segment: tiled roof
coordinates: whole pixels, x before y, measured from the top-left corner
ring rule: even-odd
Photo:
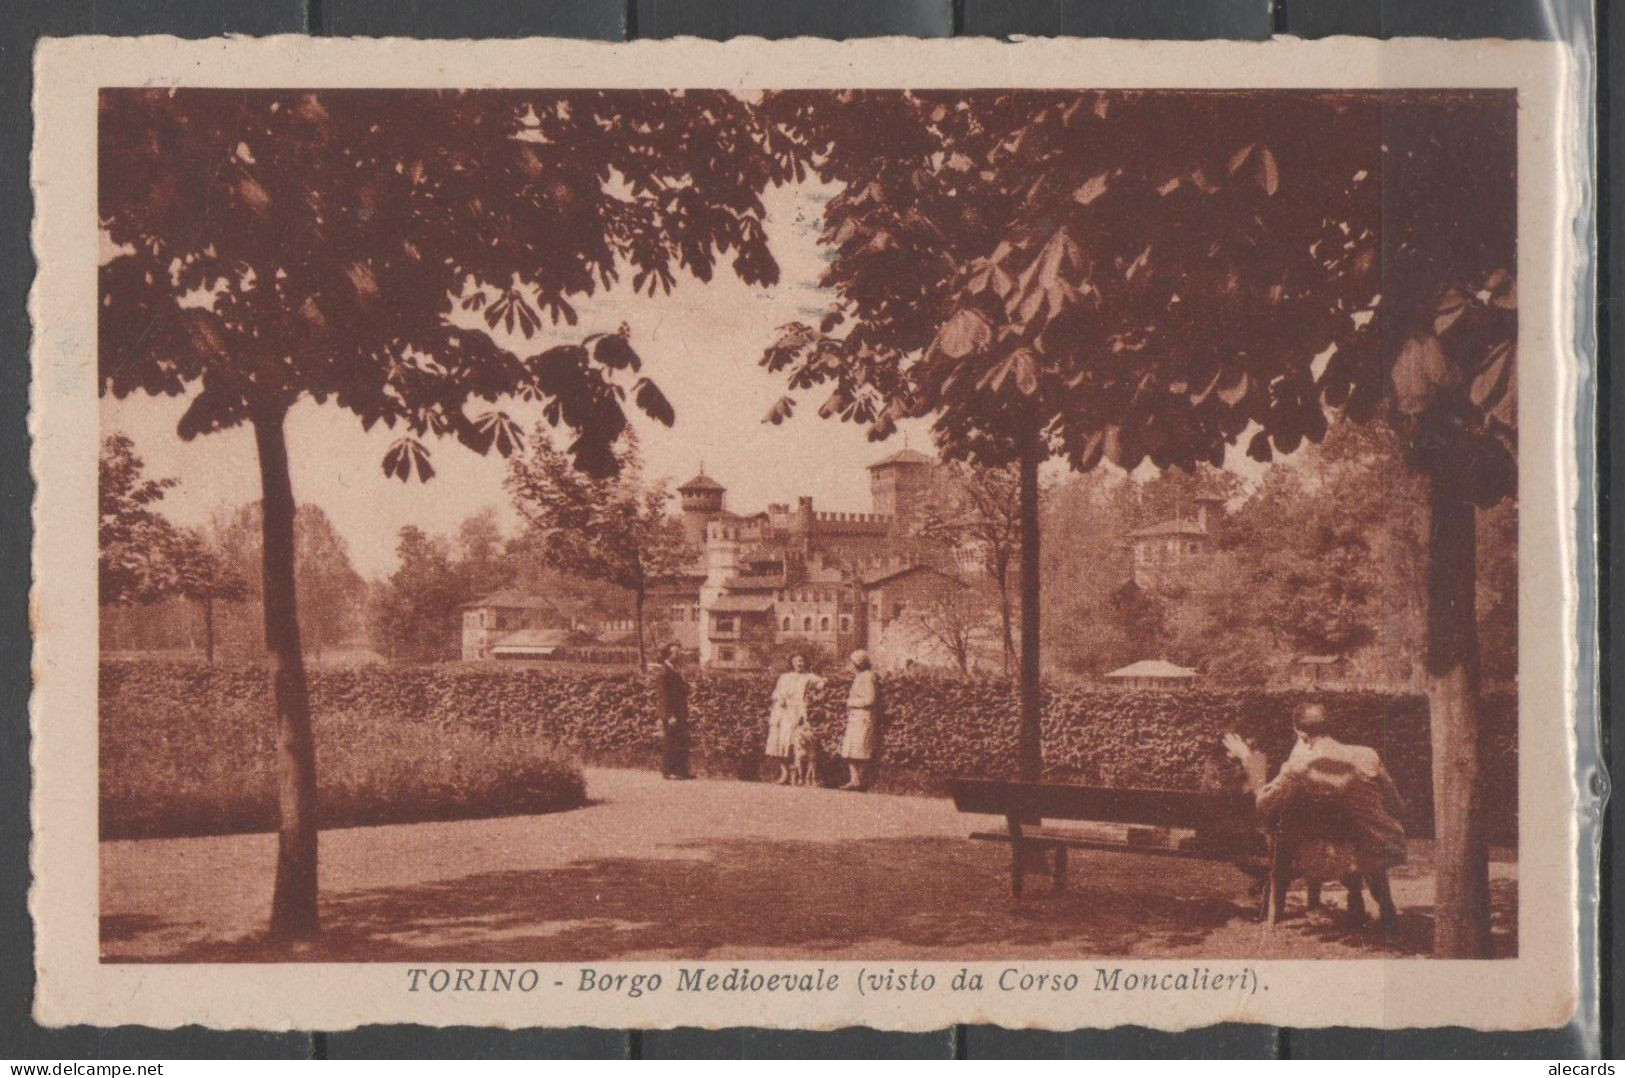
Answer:
[[[868,588],[884,582],[919,571],[931,571],[928,566],[916,564],[877,570],[865,574],[862,578],[863,584]]]
[[[522,629],[502,636],[492,643],[492,651],[508,648],[557,648],[569,643],[572,635],[569,630],[557,629]]]
[[[869,465],[870,470],[882,467],[896,465],[931,465],[936,463],[932,458],[916,450],[904,448]]]
[[[1195,669],[1182,667],[1163,660],[1141,660],[1104,675],[1109,678],[1159,678],[1178,679],[1193,678],[1198,675]]]
[[[774,601],[771,595],[747,595],[725,594],[713,601],[708,608],[710,611],[728,613],[764,613],[773,609]]]
[[[524,592],[516,588],[506,588],[460,605],[460,609],[492,608],[546,610],[556,613],[560,612],[557,604],[542,596]]]
[[[775,574],[742,574],[729,578],[725,583],[725,588],[741,590],[775,590],[786,586],[786,576],[782,573]]]
[[[720,491],[725,491],[726,487],[702,472],[676,488],[681,492]]]
[[[1148,538],[1168,536],[1186,536],[1210,538],[1209,532],[1194,520],[1176,519],[1162,522],[1131,532],[1131,538]]]

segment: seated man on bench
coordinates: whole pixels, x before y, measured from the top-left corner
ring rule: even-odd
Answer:
[[[1274,902],[1279,912],[1285,885],[1282,875],[1302,876],[1312,881],[1341,878],[1348,888],[1348,914],[1351,924],[1364,921],[1365,911],[1362,882],[1378,904],[1383,927],[1392,928],[1397,919],[1387,873],[1406,859],[1405,834],[1400,821],[1404,805],[1378,754],[1372,748],[1343,744],[1327,732],[1327,715],[1321,704],[1301,704],[1293,714],[1297,743],[1273,780],[1265,781],[1267,762],[1236,734],[1226,734],[1223,744],[1244,766],[1262,818],[1277,837],[1279,850]]]

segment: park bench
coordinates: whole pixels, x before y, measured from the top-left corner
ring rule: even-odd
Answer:
[[[1014,782],[962,778],[949,781],[956,808],[962,813],[1004,816],[1006,830],[972,832],[971,839],[1009,843],[1011,850],[1011,892],[1019,898],[1030,858],[1051,855],[1054,889],[1065,888],[1068,849],[1104,850],[1174,857],[1225,860],[1264,853],[1258,834],[1250,825],[1256,813],[1252,794]],[[1084,821],[1093,825],[1127,825],[1121,834],[1096,826],[1088,830],[1068,830],[1030,824],[1036,820]]]

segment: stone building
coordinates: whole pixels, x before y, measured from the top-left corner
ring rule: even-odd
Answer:
[[[538,647],[547,647],[550,654],[563,640],[550,637],[547,645],[537,644],[537,632],[545,630],[567,632],[574,628],[568,615],[547,598],[507,588],[461,605],[462,624],[461,656],[465,660],[482,660],[503,657],[518,657],[521,651],[528,653]],[[508,644],[500,656],[496,653],[502,644]]]
[[[1206,497],[1194,499],[1194,515],[1178,517],[1130,532],[1133,559],[1132,570],[1134,583],[1145,592],[1159,590],[1177,581],[1192,561],[1210,555],[1216,548],[1216,532],[1223,513],[1223,498]]]
[[[924,454],[906,448],[870,465],[871,508],[869,512],[821,511],[804,495],[793,505],[778,502],[755,514],[738,514],[727,510],[723,486],[702,473],[680,487],[685,533],[705,536],[700,561],[704,574],[691,603],[666,581],[661,584],[668,609],[698,610],[697,634],[694,645],[703,666],[728,669],[756,669],[770,664],[780,654],[800,644],[838,658],[867,643],[871,636],[871,608],[866,580],[905,567],[913,561],[912,539],[917,535],[935,472],[934,461]]]
[[[669,640],[698,657],[704,667],[760,670],[798,646],[838,659],[859,647],[878,646],[877,662],[884,667],[931,659],[912,653],[902,634],[887,632],[920,590],[918,536],[937,473],[934,460],[906,447],[869,465],[871,504],[867,512],[822,511],[808,495],[745,515],[728,509],[725,486],[703,470],[678,488],[681,525],[694,558],[678,572],[649,583],[644,607],[648,631],[654,640]],[[490,659],[499,638],[520,630],[571,629],[570,619],[546,599],[509,589],[463,607],[463,658]]]

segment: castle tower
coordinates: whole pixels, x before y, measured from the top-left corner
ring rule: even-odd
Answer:
[[[677,488],[680,496],[683,529],[686,541],[693,549],[698,550],[704,548],[707,524],[723,513],[726,487],[705,475],[702,464],[700,471],[696,476]]]
[[[935,462],[928,455],[906,448],[869,465],[873,513],[894,517],[894,526],[900,535],[911,535],[917,530],[929,492]]]

